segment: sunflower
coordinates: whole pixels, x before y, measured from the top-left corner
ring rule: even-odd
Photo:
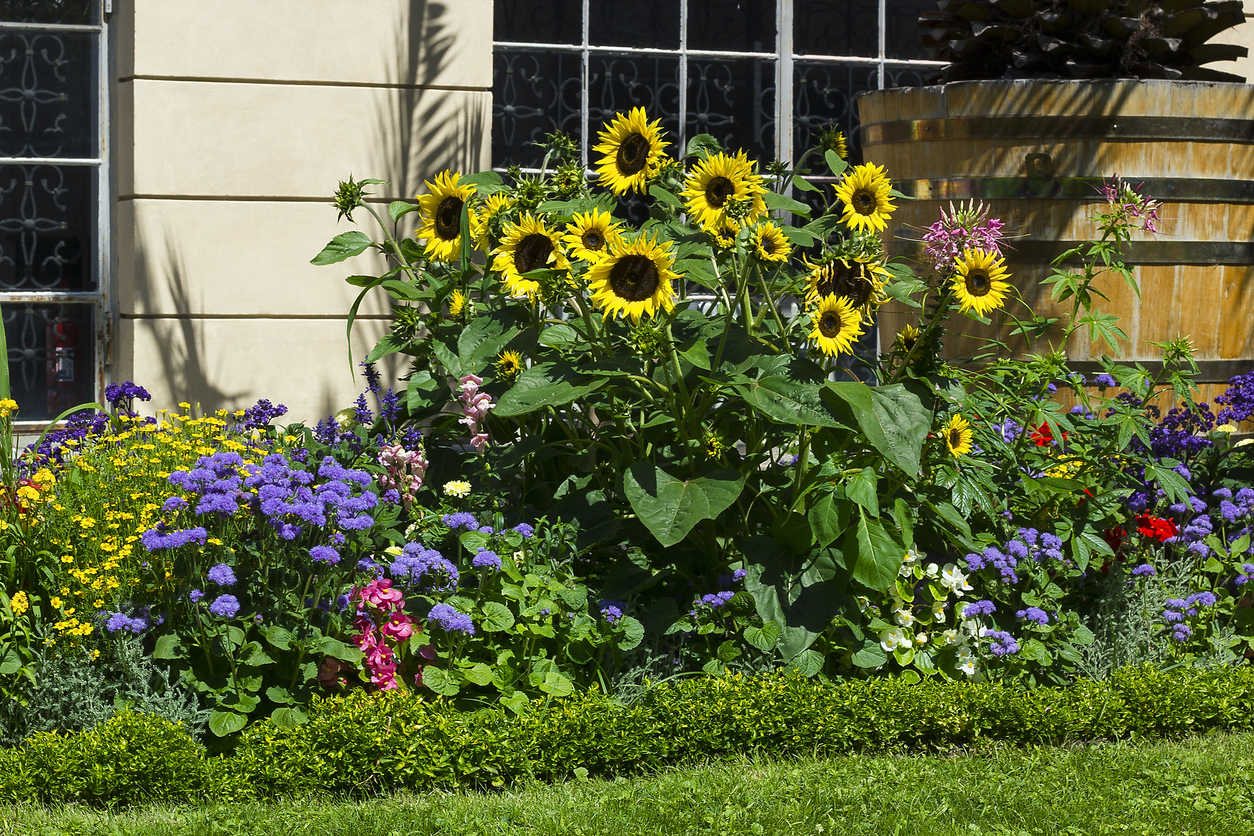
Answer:
[[[724,217],[716,224],[706,228],[715,245],[722,248],[728,249],[734,246],[741,227],[735,219],[728,217]]]
[[[644,194],[650,170],[657,170],[664,148],[670,144],[663,141],[660,120],[649,123],[644,109],[637,106],[626,115],[617,114],[606,130],[598,132],[599,143],[592,150],[606,154],[597,164],[600,181],[618,196],[632,190]]]
[[[954,458],[969,453],[973,448],[973,432],[968,421],[958,414],[954,414],[949,420],[942,430],[945,447]]]
[[[823,131],[820,138],[823,149],[834,151],[841,160],[848,160],[848,149],[846,139],[842,131],[834,129],[830,131]]]
[[[847,298],[835,295],[828,295],[822,299],[811,315],[812,327],[810,337],[824,354],[831,356],[841,353],[852,353],[854,343],[863,333],[862,323],[857,311]]]
[[[775,264],[786,262],[791,254],[792,246],[780,228],[773,223],[767,222],[755,227],[752,238],[754,251],[759,259],[765,262]]]
[[[624,241],[611,248],[609,255],[592,266],[588,278],[593,302],[604,310],[607,315],[627,315],[637,322],[642,315],[673,310],[675,294],[672,283],[681,277],[670,269],[676,258],[670,241],[659,241],[656,237],[645,234],[629,242]]]
[[[1006,280],[1009,276],[1004,261],[996,252],[977,248],[964,250],[963,255],[955,260],[955,271],[951,286],[963,313],[973,310],[981,316],[1003,307],[1010,286]]]
[[[504,213],[513,207],[513,202],[508,195],[500,192],[488,196],[479,206],[478,213],[480,227],[479,244],[481,248],[487,248],[488,243],[487,238],[491,223]]]
[[[859,257],[836,257],[826,262],[812,263],[806,260],[805,265],[810,268],[806,301],[814,305],[827,296],[834,295],[846,298],[863,319],[869,321],[874,310],[885,301],[883,290],[889,277],[882,264]]]
[[[500,247],[495,251],[492,269],[500,273],[510,296],[534,298],[540,291],[539,281],[523,277],[525,273],[544,268],[563,270],[568,268],[569,264],[563,249],[559,233],[548,228],[543,219],[536,218],[530,214],[524,214],[517,224],[507,224]]]
[[[888,216],[896,209],[890,198],[891,184],[883,168],[870,163],[855,166],[842,180],[835,190],[836,195],[844,204],[842,220],[853,231],[864,229],[871,232],[880,232],[886,229]]]
[[[425,254],[430,260],[440,262],[453,261],[461,255],[460,223],[463,206],[475,193],[474,185],[458,185],[460,174],[446,171],[436,176],[434,183],[425,181],[430,193],[418,196],[420,207],[420,226],[415,233],[417,237],[426,239]],[[478,213],[471,211],[470,216],[471,238],[478,238],[480,230]]]
[[[499,377],[512,382],[524,370],[523,358],[518,351],[508,350],[499,354],[495,362],[495,367]]]
[[[765,190],[761,176],[755,173],[753,164],[742,150],[733,157],[721,152],[698,162],[686,180],[681,196],[686,200],[688,217],[708,230],[715,228],[726,215],[732,201],[749,201],[749,211],[742,219],[747,223],[752,223],[767,211],[763,197]]]
[[[906,325],[896,334],[896,341],[900,348],[903,355],[907,355],[912,351],[920,336],[920,330],[912,325]]]
[[[467,301],[466,296],[459,290],[455,290],[452,294],[449,301],[449,308],[450,316],[455,318],[460,317],[466,307]]]
[[[620,240],[619,224],[610,213],[594,208],[591,212],[585,214],[575,213],[572,222],[566,225],[567,233],[562,237],[570,249],[570,254],[574,257],[592,264],[606,257],[610,248]]]

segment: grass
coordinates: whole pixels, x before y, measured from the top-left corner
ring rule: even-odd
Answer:
[[[1254,733],[1242,733],[1184,740],[1033,749],[998,748],[983,754],[854,756],[794,761],[756,759],[673,770],[635,779],[573,781],[560,786],[528,785],[501,792],[400,795],[364,801],[321,799],[272,804],[149,805],[111,812],[75,806],[44,807],[29,805],[0,807],[0,833],[45,836],[101,834],[361,834],[367,836],[449,834],[553,836],[727,834],[876,834],[1078,836],[1102,834],[1219,834],[1231,836],[1254,833]]]

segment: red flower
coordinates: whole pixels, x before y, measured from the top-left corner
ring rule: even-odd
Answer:
[[[1147,514],[1137,515],[1136,520],[1138,524],[1137,531],[1144,536],[1161,542],[1165,542],[1178,534],[1178,529],[1175,523],[1171,520],[1159,518]]]
[[[1055,442],[1052,433],[1052,429],[1047,422],[1042,422],[1039,426],[1033,429],[1030,437],[1037,447],[1052,446]],[[1063,441],[1068,440],[1068,433],[1064,431],[1062,434]]]
[[[1121,527],[1115,527],[1103,533],[1103,539],[1109,544],[1113,551],[1117,553],[1121,548],[1126,537],[1126,531]]]

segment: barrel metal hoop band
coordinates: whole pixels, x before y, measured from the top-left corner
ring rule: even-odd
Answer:
[[[1124,245],[1122,259],[1128,265],[1166,265],[1173,264],[1206,266],[1217,265],[1254,265],[1254,242],[1202,241],[1160,241],[1133,241]],[[1012,261],[1048,263],[1065,251],[1082,246],[1087,242],[1015,240],[1008,245]]]
[[[1217,384],[1226,383],[1235,376],[1254,372],[1254,359],[1238,359],[1234,360],[1196,360],[1197,372],[1191,379],[1198,384]],[[1106,370],[1099,362],[1070,360],[1068,364],[1068,369],[1087,375],[1102,373]],[[1135,363],[1144,367],[1153,376],[1158,376],[1163,364],[1161,360],[1149,360],[1122,359],[1117,362],[1126,365]]]
[[[1049,116],[1005,116],[910,120],[861,125],[863,148],[874,145],[919,140],[1027,139],[1036,145],[1071,139],[1099,139],[1254,143],[1254,120],[1163,116],[1073,116],[1060,114]]]
[[[892,185],[903,193],[920,200],[1066,199],[1104,201],[1100,189],[1109,182],[1107,178],[1086,176],[1046,179],[1027,177],[985,177],[897,180]],[[1254,180],[1182,178],[1144,178],[1128,176],[1124,179],[1143,193],[1165,202],[1192,202],[1242,204],[1254,204]]]

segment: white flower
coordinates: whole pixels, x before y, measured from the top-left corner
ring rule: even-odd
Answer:
[[[959,640],[959,635],[957,629],[945,629],[941,634],[942,638],[946,645],[951,645],[957,643]]]
[[[932,619],[935,623],[943,623],[946,619],[946,614],[943,600],[939,602],[934,602],[931,613]]]
[[[939,569],[938,565],[935,563],[929,563],[926,567],[925,571],[928,577],[935,579],[938,575]]]
[[[470,483],[464,480],[452,480],[444,484],[443,491],[446,495],[457,498],[465,498],[469,496],[471,491],[471,487]]]
[[[970,591],[974,588],[968,583],[968,576],[957,568],[955,564],[947,564],[941,573],[941,577],[940,581],[942,586],[949,590],[958,597],[961,597],[965,591]]]
[[[929,639],[929,635],[925,633],[921,633],[916,635],[914,640],[917,647],[921,647],[925,646]]]
[[[901,626],[907,628],[911,627],[917,619],[909,609],[899,608],[894,611],[894,620]]]
[[[882,648],[886,651],[891,652],[899,648],[909,648],[912,642],[903,629],[897,627],[893,627],[879,633],[879,637]]]
[[[914,571],[914,567],[920,562],[921,556],[915,549],[911,548],[906,551],[902,566],[899,571],[900,577],[911,577]]]
[[[968,676],[973,676],[976,672],[976,661],[975,657],[965,653],[961,653],[958,657],[957,669]]]

